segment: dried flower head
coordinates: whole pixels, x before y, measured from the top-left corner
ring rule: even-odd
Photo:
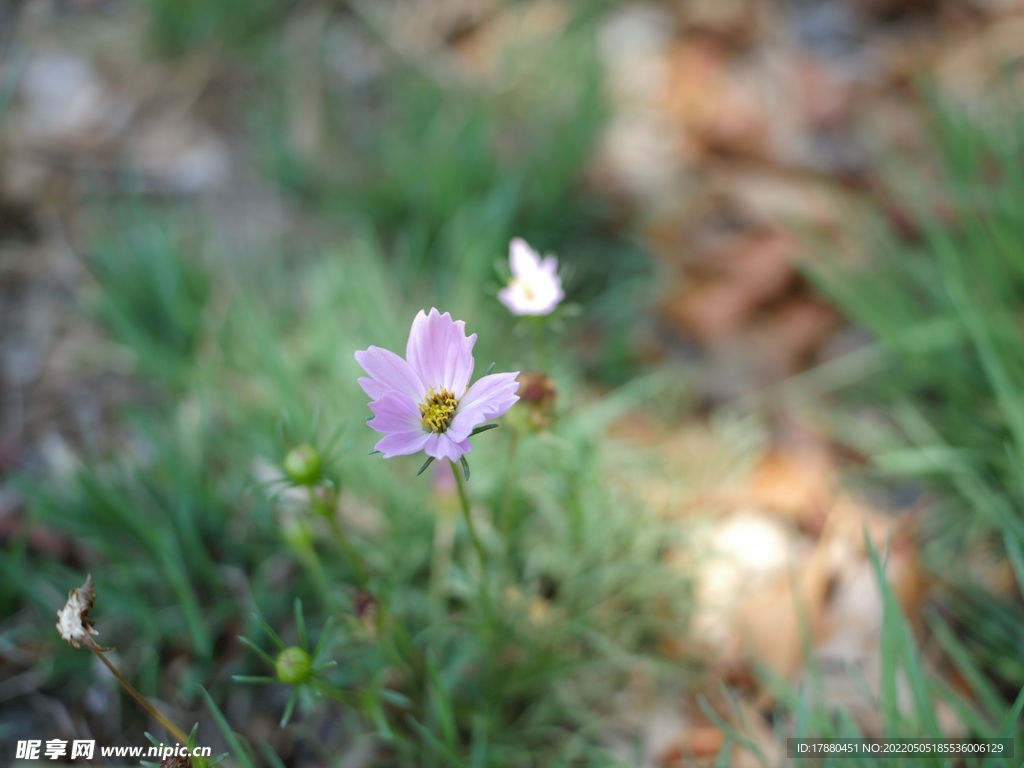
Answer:
[[[86,579],[82,587],[70,590],[65,606],[57,612],[59,620],[56,627],[63,638],[76,649],[84,645],[88,648],[94,648],[102,651],[111,650],[99,647],[91,637],[99,633],[87,622],[87,617],[94,605],[96,598],[96,590],[90,574]]]
[[[367,590],[360,589],[355,592],[353,610],[358,623],[368,636],[376,637],[378,628],[378,602],[376,596]]]
[[[164,758],[160,764],[160,768],[192,768],[190,759],[188,756],[180,755],[173,755]]]
[[[535,371],[521,372],[518,377],[520,388],[518,392],[520,399],[519,403],[513,411],[518,417],[516,423],[518,427],[529,430],[539,430],[551,425],[555,402],[557,395],[557,389],[554,381],[542,372]]]

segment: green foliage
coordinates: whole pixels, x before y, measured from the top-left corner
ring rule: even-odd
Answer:
[[[973,519],[987,528],[1006,526],[1019,540],[1024,529],[1002,505],[1017,505],[1024,496],[1018,459],[1024,439],[1024,410],[1020,396],[1024,389],[1024,342],[1016,315],[1024,294],[1024,216],[1015,202],[1024,190],[1020,151],[1012,133],[981,127],[940,112],[939,135],[945,151],[947,174],[939,194],[906,189],[904,199],[918,202],[914,212],[915,230],[910,236],[866,222],[867,263],[845,267],[837,260],[816,274],[822,285],[860,325],[873,332],[890,365],[854,394],[892,403],[903,436],[916,446],[918,462],[901,466],[938,476],[966,491],[975,482],[986,488],[979,498],[964,500],[973,506]]]
[[[219,44],[257,51],[265,98],[252,105],[249,137],[267,173],[327,235],[257,266],[205,259],[211,244],[158,204],[116,208],[91,253],[98,291],[93,310],[165,399],[124,420],[124,450],[87,459],[69,478],[24,478],[34,521],[73,541],[79,564],[92,570],[100,596],[94,619],[142,690],[209,714],[237,765],[284,765],[269,743],[252,746],[224,703],[245,683],[261,686],[257,705],[325,736],[328,755],[368,733],[380,747],[377,764],[393,766],[564,766],[621,764],[608,748],[607,730],[618,722],[612,695],[640,670],[672,689],[686,684],[688,671],[658,654],[660,642],[683,633],[691,601],[685,576],[665,563],[664,552],[683,543],[683,529],[659,519],[628,488],[659,471],[645,454],[607,439],[610,425],[653,400],[671,404],[678,383],[672,370],[637,377],[630,333],[648,278],[644,256],[620,234],[611,205],[577,188],[603,119],[591,11],[581,10],[560,36],[509,56],[505,89],[428,77],[392,55],[373,84],[324,86],[328,145],[311,157],[288,140],[292,79],[277,31],[291,4],[277,1],[150,2],[153,40],[168,54]],[[891,472],[926,474],[942,494],[945,515],[932,540],[949,551],[974,536],[996,537],[1024,575],[1024,474],[1024,362],[1017,307],[1024,289],[1024,186],[1016,143],[947,121],[942,125],[955,218],[920,212],[920,237],[904,242],[879,227],[872,265],[858,272],[822,271],[818,279],[878,341],[859,398],[888,405],[898,432],[851,431]],[[374,344],[401,351],[415,310],[434,305],[449,310],[478,334],[477,363],[509,370],[542,367],[558,381],[559,399],[551,429],[519,433],[512,422],[474,436],[470,498],[483,557],[479,557],[444,465],[432,464],[416,479],[422,457],[386,461],[367,454],[374,441],[352,351]],[[943,698],[978,735],[1015,733],[1024,697],[1007,704],[1021,684],[1019,607],[970,596],[954,613],[955,627],[935,620],[935,636],[974,692],[973,702],[925,675],[906,621],[881,578],[884,601],[881,710],[888,733],[937,735],[936,699]],[[604,334],[603,354],[589,361],[573,358],[563,335],[531,340],[494,299],[509,238],[515,233],[560,256],[585,324]],[[78,575],[14,539],[0,558],[0,608],[56,646],[51,614]],[[798,735],[860,735],[848,714],[819,706],[809,690],[771,681]],[[64,697],[82,696],[92,673],[82,653],[63,647],[40,673]],[[731,737],[717,763],[728,766],[732,747],[754,745],[712,710]],[[583,375],[596,373],[616,387],[597,395]],[[321,46],[308,51],[321,75],[328,70]],[[906,682],[911,706],[901,703],[897,680]],[[999,170],[979,184],[979,168]]]
[[[331,219],[370,228],[387,264],[388,278],[409,291],[425,290],[448,307],[471,296],[493,296],[499,285],[494,263],[506,259],[510,237],[521,236],[545,252],[558,253],[573,298],[585,306],[586,320],[611,337],[609,360],[599,359],[593,367],[618,384],[634,372],[635,360],[617,353],[623,348],[649,277],[648,259],[619,230],[620,213],[611,202],[579,188],[581,171],[594,149],[604,121],[599,62],[590,8],[582,7],[561,34],[519,45],[497,61],[495,83],[449,72],[448,77],[431,77],[380,45],[373,50],[389,64],[372,82],[349,85],[331,79],[326,60],[344,58],[347,48],[325,46],[309,56],[325,77],[323,135],[345,137],[345,142],[325,140],[315,151],[301,151],[286,140],[289,122],[295,119],[292,95],[302,86],[289,75],[273,82],[278,98],[271,108],[254,116],[268,171],[304,203]],[[350,30],[372,43],[376,38],[349,18]]]
[[[942,185],[925,188],[906,183],[910,173],[893,183],[914,224],[901,230],[865,220],[866,260],[853,266],[835,258],[814,272],[821,286],[876,339],[870,355],[857,351],[860,381],[847,391],[853,402],[883,405],[889,416],[888,428],[878,429],[879,422],[854,419],[839,428],[847,439],[875,458],[876,467],[886,474],[915,478],[939,491],[939,515],[925,526],[928,560],[945,576],[948,607],[975,661],[1012,691],[1024,685],[1024,667],[1012,661],[1011,639],[1024,623],[1024,611],[1019,600],[1003,598],[972,589],[964,557],[969,548],[982,544],[1005,552],[1019,575],[1024,526],[1019,510],[1024,506],[1024,336],[1021,332],[1020,311],[1024,297],[1024,185],[1019,121],[980,122],[963,117],[953,108],[936,103],[936,138],[944,161]]]
[[[223,44],[244,49],[259,43],[282,17],[290,2],[286,0],[147,0],[150,14],[150,37],[158,52],[168,55],[181,55],[198,46]]]
[[[176,232],[171,222],[160,221],[150,213],[133,206],[116,211],[111,233],[93,249],[91,264],[101,291],[95,310],[108,325],[115,338],[130,349],[143,373],[172,382],[185,377],[198,351],[197,346],[210,289],[209,276],[191,253],[186,257],[184,238]]]
[[[922,668],[920,650],[885,575],[884,559],[866,537],[866,545],[884,607],[881,634],[882,663],[879,708],[886,738],[942,738],[937,707],[940,703],[949,706],[977,738],[1013,738],[1018,746],[1024,734],[1020,716],[1024,703],[1024,687],[1011,705],[992,689],[991,684],[941,621],[936,624],[937,637],[971,687],[971,692],[984,707],[980,712],[973,702],[941,679],[929,677]],[[800,686],[795,686],[767,671],[762,672],[762,681],[779,699],[785,710],[783,716],[791,720],[792,738],[864,738],[864,734],[843,706],[829,708],[820,703],[819,673],[812,660],[807,678]],[[881,768],[894,768],[905,763],[905,758],[848,758],[837,756],[824,761],[826,765],[838,768],[869,765]],[[708,712],[727,732],[729,742],[758,751],[739,729],[714,712]],[[964,765],[991,768],[1022,765],[1018,756],[1012,759],[993,757],[982,759],[965,758]],[[916,758],[915,764],[939,768],[949,763],[945,759]]]
[[[101,593],[94,615],[104,640],[118,647],[123,672],[144,690],[210,716],[236,764],[281,764],[271,744],[248,745],[246,724],[229,720],[224,702],[243,694],[291,727],[324,725],[332,752],[365,734],[374,736],[380,765],[612,765],[605,731],[616,719],[610,696],[639,670],[655,670],[662,685],[683,685],[688,671],[659,657],[658,643],[683,631],[690,603],[687,580],[662,560],[683,534],[655,517],[615,479],[622,466],[640,466],[645,459],[603,438],[609,424],[673,386],[670,375],[641,379],[594,398],[555,328],[538,348],[494,298],[511,235],[524,235],[562,258],[573,294],[597,309],[582,322],[602,322],[610,333],[627,333],[631,314],[623,299],[641,280],[643,258],[608,227],[609,212],[576,188],[602,118],[592,23],[580,15],[562,34],[507,62],[515,87],[494,93],[466,82],[439,84],[392,60],[381,76],[378,109],[355,108],[361,95],[349,89],[324,94],[333,141],[312,161],[287,140],[288,70],[266,65],[284,57],[282,39],[262,32],[284,5],[152,1],[153,36],[163,50],[179,54],[208,43],[249,46],[265,91],[282,97],[255,102],[250,116],[254,147],[307,215],[332,232],[330,246],[303,244],[303,258],[274,254],[257,266],[230,263],[211,248],[216,222],[194,228],[180,209],[135,201],[113,207],[90,254],[98,290],[91,307],[163,399],[123,421],[129,450],[89,458],[68,478],[26,481],[33,519],[75,542]],[[423,457],[386,461],[367,454],[374,441],[352,351],[373,344],[401,350],[416,310],[434,305],[450,311],[477,333],[478,376],[492,360],[499,370],[528,369],[550,358],[561,398],[554,426],[547,432],[520,434],[509,425],[475,435],[469,496],[487,567],[483,568],[442,463],[414,477]],[[21,575],[14,603],[54,643],[42,618],[75,575],[20,546],[0,554],[0,569]],[[90,678],[78,654],[62,648],[48,683],[68,697]],[[278,661],[296,648],[310,655],[309,669]],[[611,380],[632,378],[614,362]]]
[[[608,765],[602,734],[607,696],[637,667],[659,666],[666,682],[685,673],[656,660],[659,640],[682,631],[689,604],[686,580],[662,561],[661,554],[682,535],[609,482],[609,469],[640,460],[602,442],[605,427],[670,384],[665,377],[646,378],[581,408],[574,372],[562,366],[563,413],[550,433],[515,435],[511,429],[481,432],[474,439],[471,496],[483,515],[477,524],[492,566],[484,582],[465,528],[452,513],[452,491],[439,491],[436,471],[414,480],[417,459],[384,461],[366,453],[374,438],[363,422],[367,411],[351,352],[373,342],[399,347],[410,317],[380,316],[381,308],[410,305],[383,280],[373,246],[359,240],[283,282],[239,287],[216,341],[223,353],[191,359],[185,373],[172,375],[181,389],[177,404],[135,423],[133,460],[91,461],[65,483],[32,488],[36,519],[72,537],[90,552],[101,597],[97,616],[106,640],[158,649],[185,644],[194,669],[178,692],[187,702],[201,693],[200,683],[222,696],[210,655],[249,607],[259,610],[282,636],[305,636],[306,618],[290,619],[286,607],[296,595],[315,607],[308,622],[317,629],[333,616],[342,620],[327,642],[336,664],[301,680],[308,694],[289,703],[307,714],[320,697],[348,702],[364,715],[363,725],[385,742],[391,764],[555,764],[577,758]],[[480,351],[507,369],[509,353],[486,329],[501,327],[500,305],[489,309],[474,301],[464,305],[471,328],[481,334]],[[293,484],[284,472],[289,443],[321,457],[316,482]],[[335,527],[334,502],[369,506],[379,533]],[[273,659],[235,657],[229,668],[251,682],[273,670]],[[358,589],[368,589],[381,615],[370,628],[356,616]],[[243,578],[253,603],[246,607],[224,582],[225,567]],[[125,305],[116,280],[103,283],[107,304]],[[311,414],[292,418],[285,441],[278,436],[281,413]],[[265,313],[254,308],[288,301],[289,312]],[[289,563],[286,580],[271,587],[268,578]]]

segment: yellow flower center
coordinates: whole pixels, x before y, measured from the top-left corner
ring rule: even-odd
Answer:
[[[419,405],[421,416],[421,422],[424,427],[435,433],[444,433],[450,425],[458,405],[458,401],[453,393],[442,388],[438,394],[431,387],[424,402]]]
[[[529,281],[521,279],[514,279],[512,282],[514,286],[519,288],[522,292],[527,301],[533,301],[535,297],[535,293],[533,287]]]

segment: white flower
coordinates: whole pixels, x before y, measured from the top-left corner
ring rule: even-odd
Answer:
[[[546,315],[551,313],[565,297],[557,270],[557,258],[550,254],[543,259],[522,239],[516,238],[511,241],[509,259],[512,278],[508,286],[499,291],[499,300],[515,315]]]
[[[98,647],[91,636],[99,633],[85,620],[96,599],[96,592],[90,574],[81,588],[70,590],[65,607],[57,611],[59,620],[56,626],[63,639],[73,646],[77,648],[83,644],[89,647]]]

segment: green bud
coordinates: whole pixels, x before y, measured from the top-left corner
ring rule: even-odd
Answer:
[[[321,467],[321,461],[316,449],[306,443],[289,451],[284,460],[284,469],[289,478],[297,485],[311,485],[320,477]]]
[[[275,663],[276,676],[283,682],[291,685],[301,683],[310,677],[312,670],[312,662],[308,653],[301,648],[294,646],[283,649],[279,655]]]

